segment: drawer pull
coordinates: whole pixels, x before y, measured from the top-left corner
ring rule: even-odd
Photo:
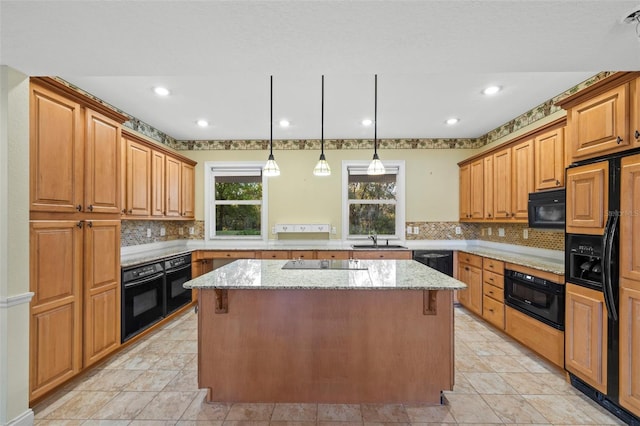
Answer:
[[[621,144],[623,141],[623,140],[619,135],[616,139],[617,144]]]
[[[640,132],[639,130],[635,130],[634,135],[636,139],[640,139]]]
[[[495,280],[491,277],[490,276],[489,281],[493,281]]]

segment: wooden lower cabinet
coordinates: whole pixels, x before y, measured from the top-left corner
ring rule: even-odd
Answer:
[[[318,250],[316,253],[317,259],[327,259],[344,260],[348,260],[351,256],[351,251],[331,250]]]
[[[565,356],[564,333],[510,307],[506,305],[505,310],[505,331],[511,336],[558,366],[562,368],[564,364],[564,360]]]
[[[371,260],[379,259],[412,260],[412,251],[408,250],[359,250],[351,252],[354,259]]]
[[[566,286],[565,341],[565,368],[599,391],[605,393],[607,388],[607,313],[602,292],[572,284],[568,282]]]
[[[620,347],[619,362],[620,368],[619,375],[620,379],[619,396],[620,405],[640,417],[640,282],[621,279],[620,297]]]
[[[491,323],[500,329],[504,330],[505,321],[504,310],[504,304],[484,294],[483,299],[483,310],[482,315],[485,320]]]
[[[465,290],[459,290],[457,296],[460,303],[471,311],[479,315],[483,314],[482,301],[483,303],[482,258],[471,254],[460,252],[458,256],[458,260],[457,279],[467,284],[468,288]]]

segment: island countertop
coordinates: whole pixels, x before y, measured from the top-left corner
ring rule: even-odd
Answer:
[[[327,268],[314,268],[319,261],[299,260],[294,261],[276,260],[240,259],[185,283],[184,288],[201,289],[253,289],[277,290],[288,289],[375,290],[447,290],[466,289],[466,284],[413,260],[350,260],[338,266],[349,269],[332,269],[331,265]],[[289,265],[295,269],[282,269],[289,262],[295,262]]]

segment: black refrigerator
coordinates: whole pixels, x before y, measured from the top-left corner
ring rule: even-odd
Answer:
[[[571,353],[585,348],[573,342],[583,339],[589,341],[586,330],[592,331],[599,323],[595,321],[589,324],[574,324],[572,329],[566,329],[565,367],[569,373],[572,385],[629,425],[640,426],[640,418],[620,405],[620,367],[619,363],[620,339],[619,297],[620,293],[619,266],[620,241],[626,238],[633,238],[632,234],[620,237],[621,196],[621,164],[623,157],[640,154],[640,148],[622,153],[574,163],[566,169],[566,183],[567,227],[565,237],[565,276],[567,283],[567,300],[565,324],[594,316],[575,314],[576,309],[572,309],[570,291],[585,295],[586,300],[593,294],[598,295],[590,300],[603,300],[602,322],[607,324],[602,328],[601,385],[593,384],[593,377],[597,375],[597,358],[586,358],[576,361],[582,354]]]

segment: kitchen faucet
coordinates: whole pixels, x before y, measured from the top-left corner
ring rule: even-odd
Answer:
[[[374,235],[369,235],[368,239],[369,238],[372,239],[375,248],[376,247],[377,249],[378,245],[378,237],[376,233],[372,234]]]

